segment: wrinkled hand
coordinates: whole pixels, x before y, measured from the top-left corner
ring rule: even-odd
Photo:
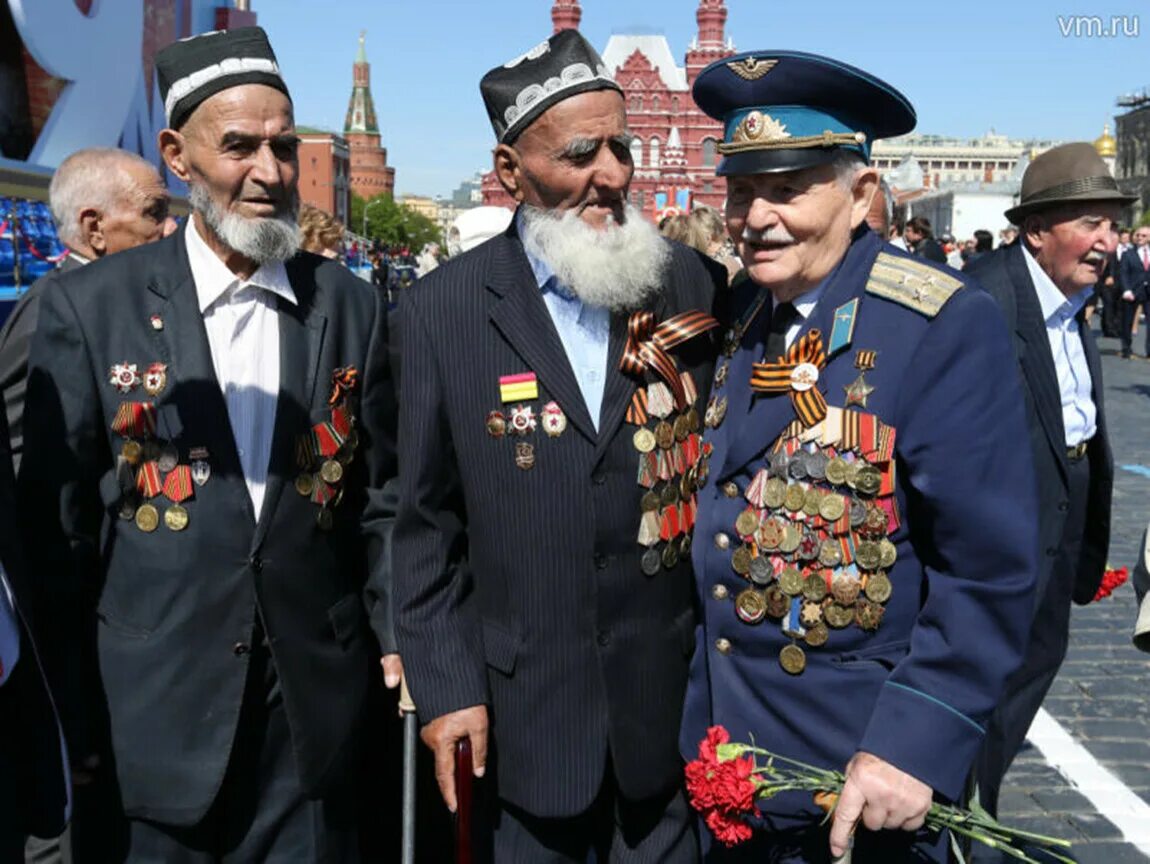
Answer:
[[[1124,301],[1132,302],[1135,300],[1135,296],[1133,292],[1129,290],[1125,290],[1121,296]]]
[[[438,717],[426,725],[421,732],[421,738],[434,754],[436,778],[443,798],[448,808],[452,813],[456,812],[457,804],[454,774],[456,742],[466,737],[470,738],[472,751],[473,775],[477,778],[484,776],[487,750],[488,716],[486,705],[477,705]]]
[[[850,846],[851,837],[860,818],[868,830],[893,829],[915,831],[922,826],[932,802],[932,789],[917,779],[869,753],[859,752],[851,759],[846,769],[846,779],[838,803],[830,833],[830,844],[832,855],[837,858],[845,854]]]
[[[389,689],[394,689],[399,686],[403,673],[403,665],[399,654],[386,654],[381,659],[381,664],[384,676],[385,686]]]

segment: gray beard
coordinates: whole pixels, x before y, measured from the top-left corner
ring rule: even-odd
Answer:
[[[261,266],[274,261],[284,262],[292,258],[301,247],[297,218],[298,212],[298,197],[294,192],[291,201],[282,212],[268,218],[247,218],[219,209],[205,186],[197,183],[189,183],[189,201],[193,209],[200,214],[206,224],[227,247],[247,259]]]
[[[551,267],[559,281],[588,305],[622,313],[640,308],[660,290],[671,256],[670,246],[659,234],[656,228],[645,220],[638,209],[627,203],[622,224],[610,224],[599,230],[582,221],[575,209],[559,213],[527,205],[523,209],[523,244],[527,252]]]

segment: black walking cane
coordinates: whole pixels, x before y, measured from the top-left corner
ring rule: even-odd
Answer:
[[[402,833],[401,860],[402,864],[415,864],[416,802],[416,788],[418,721],[415,705],[411,698],[405,677],[401,677],[399,706],[404,722],[402,808]]]
[[[465,737],[457,742],[455,754],[455,781],[457,804],[456,821],[456,851],[455,864],[473,864],[472,833],[473,789],[473,768],[471,747],[469,738]]]

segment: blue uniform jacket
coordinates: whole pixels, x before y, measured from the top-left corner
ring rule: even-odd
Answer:
[[[870,634],[856,626],[834,631],[822,647],[803,646],[808,661],[802,675],[790,675],[779,665],[779,651],[791,642],[775,619],[749,626],[736,615],[733,600],[749,583],[732,568],[732,552],[740,545],[733,524],[747,504],[743,494],[795,412],[787,395],[753,395],[749,386],[752,363],[762,358],[771,305],[769,300],[734,352],[724,389],[730,401],[724,422],[706,435],[713,448],[709,479],[701,489],[693,555],[702,614],[692,663],[681,738],[682,754],[690,760],[710,724],[724,724],[734,741],[750,740],[785,756],[840,770],[858,750],[870,752],[925,782],[944,798],[957,799],[1007,675],[1019,664],[1030,620],[1036,569],[1036,492],[1023,400],[1008,334],[993,300],[962,275],[940,267],[939,276],[964,282],[933,315],[915,310],[911,288],[901,302],[867,292],[868,277],[878,254],[909,258],[868,231],[859,231],[800,335],[818,327],[827,343],[837,309],[858,298],[852,342],[830,354],[817,384],[831,406],[845,406],[845,387],[857,378],[856,351],[877,351],[867,382],[875,388],[863,410],[895,428],[896,498],[902,524],[889,537],[897,549],[897,562],[888,571],[893,590],[880,627]],[[807,794],[793,793],[759,804],[774,828],[816,826],[824,817]],[[745,309],[758,289],[748,279],[732,306]]]

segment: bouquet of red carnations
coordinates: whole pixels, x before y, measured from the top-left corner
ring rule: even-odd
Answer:
[[[721,726],[713,726],[699,746],[699,757],[686,765],[686,786],[692,806],[701,813],[707,826],[719,841],[731,847],[752,837],[750,818],[755,814],[754,802],[787,791],[810,791],[818,805],[832,815],[845,780],[843,772],[818,768],[748,744],[730,742],[728,732]],[[961,863],[963,857],[956,837],[965,837],[993,848],[1024,862],[1039,864],[1018,846],[1022,844],[1039,849],[1056,860],[1073,864],[1073,859],[1055,851],[1070,848],[1070,842],[1003,826],[974,801],[969,809],[938,803],[933,804],[926,818],[926,827],[933,831],[951,831],[953,852]]]

